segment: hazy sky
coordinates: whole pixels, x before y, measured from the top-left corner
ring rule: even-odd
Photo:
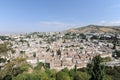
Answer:
[[[38,31],[42,32],[47,31],[60,31],[71,28],[89,24],[93,24],[110,25],[120,25],[120,0],[0,0],[0,32],[29,32]]]

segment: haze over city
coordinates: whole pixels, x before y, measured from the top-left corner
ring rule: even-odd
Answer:
[[[61,31],[66,30],[72,28],[79,27],[85,25],[91,24],[108,25],[120,25],[120,4],[120,0],[0,0],[0,33],[14,33],[25,32],[42,32],[57,31]]]

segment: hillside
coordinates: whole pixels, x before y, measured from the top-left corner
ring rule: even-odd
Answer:
[[[86,33],[120,33],[120,26],[105,26],[91,25],[87,25],[89,26],[79,27],[81,28],[76,28],[68,30],[66,31],[69,32],[73,32]]]

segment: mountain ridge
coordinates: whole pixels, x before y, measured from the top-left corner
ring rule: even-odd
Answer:
[[[85,33],[120,33],[120,26],[110,26],[96,25],[86,25],[88,26],[78,27],[80,28],[75,28],[67,30],[67,32],[72,32]]]

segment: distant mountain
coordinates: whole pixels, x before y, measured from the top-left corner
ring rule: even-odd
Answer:
[[[120,33],[120,26],[106,26],[92,25],[88,25],[83,27],[78,28],[74,28],[74,29],[67,30],[67,32],[73,32],[86,33]]]

